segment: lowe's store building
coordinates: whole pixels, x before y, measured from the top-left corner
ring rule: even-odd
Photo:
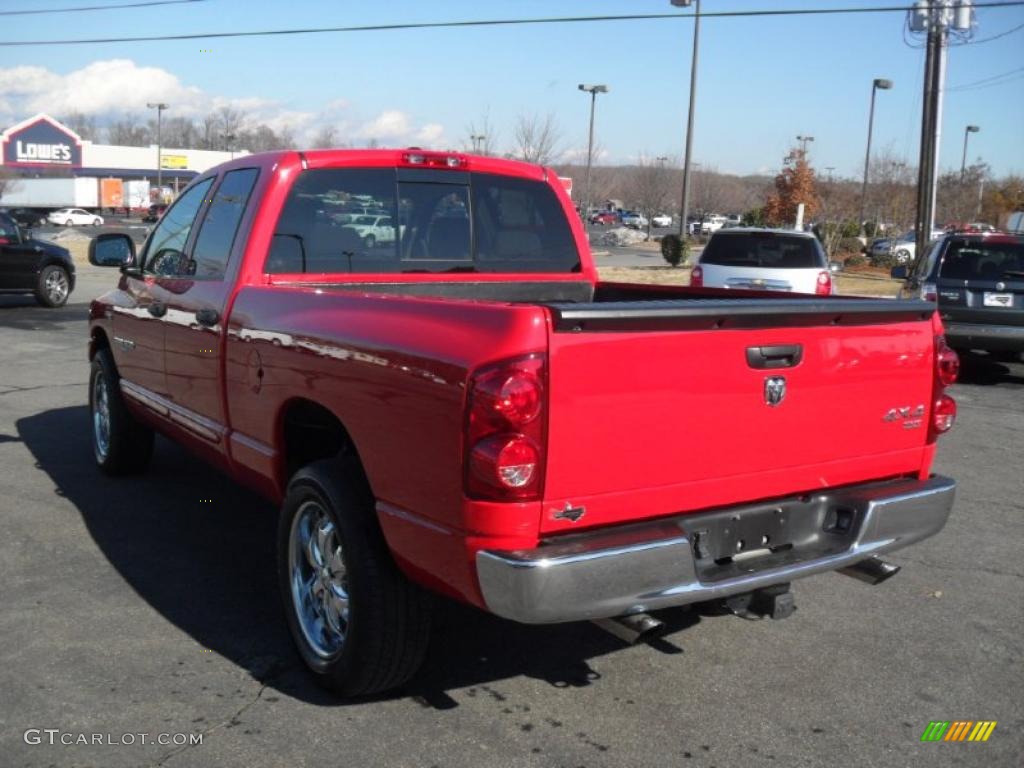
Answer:
[[[38,114],[4,130],[0,138],[1,153],[0,171],[10,182],[6,184],[0,205],[32,207],[139,208],[170,199],[193,178],[207,169],[245,152],[234,153],[189,149],[123,146],[100,144],[81,139],[75,132],[48,115]],[[57,178],[76,181],[56,182]],[[157,188],[158,176],[163,188]]]

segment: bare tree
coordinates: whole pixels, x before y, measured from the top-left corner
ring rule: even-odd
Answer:
[[[129,114],[109,125],[107,131],[108,142],[115,145],[134,146],[148,146],[153,142],[148,128],[141,123],[138,116]]]
[[[165,118],[162,122],[160,133],[163,146],[177,148],[194,148],[199,142],[199,133],[195,125],[189,118],[179,117]],[[149,120],[149,129],[152,136],[156,136],[156,120]]]
[[[514,135],[515,146],[514,155],[518,158],[527,162],[546,165],[554,161],[559,153],[560,134],[553,113],[548,113],[542,117],[535,114],[531,115],[522,115],[518,118],[515,126]]]
[[[967,167],[962,175],[959,171],[952,171],[942,174],[938,180],[936,208],[936,221],[940,223],[967,222],[975,219],[981,211],[984,186],[991,177],[990,168],[986,163],[978,162]]]
[[[478,154],[487,155],[496,154],[499,134],[498,130],[491,122],[488,109],[486,109],[478,120],[470,122],[466,128],[466,139],[462,143],[463,151],[472,151]]]
[[[314,137],[311,143],[311,148],[329,148],[336,147],[339,143],[336,132],[333,126],[323,126]]]
[[[76,111],[59,118],[59,121],[65,125],[77,134],[84,140],[96,142],[100,140],[100,133],[95,116],[87,116]]]
[[[881,224],[902,230],[912,226],[916,208],[916,169],[890,149],[884,149],[873,158],[870,165],[870,178],[867,198],[866,213],[868,219],[877,225]]]
[[[650,221],[653,216],[668,209],[674,189],[672,183],[672,175],[665,159],[651,159],[640,157],[638,166],[631,170],[628,197],[634,207],[648,219],[647,232],[650,236]]]

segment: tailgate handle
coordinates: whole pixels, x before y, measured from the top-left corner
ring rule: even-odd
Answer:
[[[748,347],[746,351],[747,362],[750,367],[758,369],[770,369],[792,367],[800,363],[802,356],[802,344],[778,345],[754,347]]]

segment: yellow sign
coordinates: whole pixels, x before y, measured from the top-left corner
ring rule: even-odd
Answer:
[[[186,169],[188,166],[188,161],[187,156],[181,155],[161,154],[161,168],[166,169]]]

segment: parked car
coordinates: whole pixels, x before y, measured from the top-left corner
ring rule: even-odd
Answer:
[[[359,216],[346,225],[355,230],[362,239],[366,248],[373,249],[377,243],[395,243],[395,228],[393,218],[389,216]]]
[[[39,304],[48,307],[59,307],[66,303],[75,286],[75,266],[70,253],[67,249],[45,241],[33,239],[17,223],[10,215],[0,213],[0,294],[33,294]]]
[[[828,295],[835,294],[835,285],[825,252],[819,241],[813,234],[794,231],[762,228],[728,228],[714,233],[703,250],[691,274],[691,286],[703,287],[752,289]]]
[[[672,216],[665,214],[657,214],[652,217],[651,222],[654,227],[659,228],[667,228],[672,226]]]
[[[52,224],[63,226],[84,226],[88,225],[99,226],[104,223],[104,218],[80,208],[64,208],[51,212],[48,216],[48,221]]]
[[[700,232],[705,235],[714,233],[723,228],[727,222],[727,217],[717,214],[713,214],[701,220],[701,228]]]
[[[22,229],[32,229],[47,224],[47,214],[36,209],[26,208],[12,208],[10,209],[2,209],[0,212],[4,213],[11,217]]]
[[[648,225],[648,220],[643,214],[638,212],[629,211],[622,214],[621,221],[624,226],[636,229],[646,228]]]
[[[912,230],[905,233],[899,237],[889,242],[889,251],[895,258],[899,264],[909,264],[913,262],[916,254],[916,233]],[[932,229],[929,241],[930,242],[942,237],[946,232],[941,229]]]
[[[611,211],[601,211],[591,216],[590,222],[593,224],[606,225],[614,225],[620,223],[621,218],[619,213]]]
[[[142,218],[143,223],[154,223],[158,221],[168,207],[168,205],[164,203],[157,203],[149,206],[145,214]]]
[[[855,297],[804,297],[676,286],[601,282],[563,184],[538,166],[490,157],[405,150],[325,150],[249,155],[201,173],[166,212],[137,255],[127,234],[102,233],[90,244],[90,262],[123,270],[115,289],[95,300],[90,311],[89,431],[96,465],[109,475],[141,471],[151,459],[154,431],[161,432],[280,505],[277,576],[287,626],[310,673],[344,695],[370,694],[403,684],[422,664],[430,635],[433,592],[517,622],[550,623],[597,619],[631,638],[660,625],[647,611],[710,600],[781,619],[792,612],[791,580],[834,569],[876,584],[899,570],[877,557],[938,532],[951,512],[955,482],[929,473],[936,440],[954,424],[955,402],[943,391],[956,377],[956,356],[941,343],[941,325],[931,303]],[[369,252],[331,220],[318,197],[376,193],[401,208],[405,232],[391,253]],[[729,251],[745,237],[758,261],[807,255],[811,236],[755,232],[719,236]]]
[[[1024,236],[993,233],[982,234],[952,233],[933,243],[924,257],[911,268],[899,266],[892,269],[892,277],[905,280],[900,295],[936,302],[944,324],[947,343],[958,350],[979,349],[1018,358],[1024,350]]]

